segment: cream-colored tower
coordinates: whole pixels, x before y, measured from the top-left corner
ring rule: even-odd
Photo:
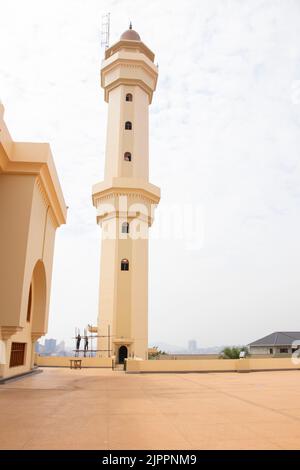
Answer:
[[[99,339],[98,343],[99,355],[103,357],[114,355],[117,362],[122,363],[126,357],[147,358],[148,342],[148,230],[152,223],[154,208],[160,200],[160,189],[149,183],[149,142],[148,108],[157,82],[158,70],[154,63],[154,55],[141,40],[139,35],[131,28],[121,36],[119,41],[106,51],[101,70],[101,84],[105,91],[105,99],[108,103],[108,114],[105,177],[104,181],[93,186],[93,203],[97,210],[97,219],[102,228],[102,241],[99,304],[98,331]],[[108,333],[112,336],[109,342]]]

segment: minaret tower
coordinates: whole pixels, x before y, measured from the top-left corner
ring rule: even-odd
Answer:
[[[141,40],[130,24],[130,29],[123,33],[119,41],[106,50],[101,70],[101,84],[104,89],[105,100],[108,104],[108,115],[105,172],[104,181],[93,186],[93,203],[97,210],[97,222],[102,228],[102,242],[100,276],[98,329],[99,339],[98,343],[99,355],[103,357],[116,356],[116,363],[123,363],[125,358],[136,357],[147,360],[148,340],[148,231],[153,221],[154,209],[160,199],[160,189],[149,183],[149,137],[148,108],[152,101],[152,96],[157,84],[158,70],[154,63],[154,54]]]

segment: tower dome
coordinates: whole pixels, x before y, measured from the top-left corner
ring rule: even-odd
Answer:
[[[126,40],[141,41],[141,39],[139,35],[136,31],[132,29],[132,24],[131,22],[128,30],[127,30],[121,35],[120,40]]]

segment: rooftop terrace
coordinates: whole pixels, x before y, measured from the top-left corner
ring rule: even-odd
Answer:
[[[262,372],[243,374],[234,373],[186,374],[143,374],[133,375],[102,369],[88,369],[76,370],[49,368],[38,374],[0,386],[0,449],[224,449],[300,449],[300,407],[299,403],[300,371]]]

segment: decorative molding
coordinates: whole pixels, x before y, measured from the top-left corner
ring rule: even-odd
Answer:
[[[23,330],[23,327],[15,326],[1,326],[0,329],[0,333],[3,340],[7,340],[12,336]]]
[[[46,333],[42,332],[31,332],[31,338],[32,342],[35,342]]]
[[[126,40],[122,39],[117,42],[107,49],[105,53],[105,58],[106,60],[110,58],[116,53],[123,49],[128,50],[131,52],[138,52],[143,54],[152,62],[154,62],[155,56],[153,52],[141,41],[136,41]]]
[[[40,177],[38,176],[36,179],[36,186],[38,189],[43,201],[46,208],[50,205],[50,202],[45,191]]]
[[[153,64],[149,65],[146,61],[137,56],[137,58],[127,58],[117,57],[109,63],[103,66],[101,70],[101,74],[104,75],[110,72],[115,70],[117,67],[121,67],[140,68],[147,72],[151,76],[157,78],[158,76],[157,69]]]
[[[152,102],[153,95],[153,91],[142,79],[128,78],[118,78],[113,81],[108,85],[104,86],[103,84],[104,91],[105,101],[109,103],[109,95],[110,91],[121,85],[132,86],[138,86],[146,93],[147,93],[149,100],[149,104],[153,103]]]
[[[130,338],[116,338],[112,340],[112,343],[115,344],[120,345],[118,344],[127,345],[132,345],[130,344],[134,343],[134,339]]]
[[[102,193],[97,193],[93,195],[94,204],[97,208],[102,201],[107,201],[112,200],[116,198],[125,197],[130,198],[136,200],[142,201],[147,204],[157,205],[160,199],[154,196],[151,197],[149,192],[149,196],[145,194],[143,190],[138,190],[140,189],[134,190],[130,189],[126,190],[110,189],[112,190],[107,190],[101,194]],[[130,203],[134,205],[134,202]]]
[[[55,215],[53,211],[51,203],[48,197],[47,196],[43,183],[39,175],[36,180],[36,185],[44,203],[46,210],[47,210],[52,222],[52,225],[56,227],[58,226],[58,222],[55,217]],[[49,207],[49,211],[48,209]]]
[[[0,143],[0,172],[9,175],[33,175],[39,179],[38,186],[44,201],[50,205],[55,221],[55,226],[58,227],[66,222],[67,210],[53,160],[49,144],[30,143],[10,142],[12,146],[8,155],[2,141]],[[4,125],[4,121],[0,121],[0,125]]]
[[[151,213],[147,214],[139,212],[133,212],[129,211],[126,213],[122,212],[115,210],[117,211],[105,212],[101,213],[103,214],[98,214],[96,218],[97,222],[98,225],[102,225],[103,221],[107,221],[113,219],[122,219],[120,220],[126,219],[129,221],[136,219],[147,223],[149,227],[153,224],[154,218]]]
[[[151,105],[153,93],[156,88],[158,76],[158,71],[155,65],[145,59],[141,58],[141,54],[138,54],[134,57],[129,58],[118,55],[112,60],[104,61],[101,71],[101,85],[105,91],[105,100],[108,101],[109,97],[109,92],[113,89],[122,84],[134,84],[141,87],[149,96],[149,102]],[[123,76],[128,75],[125,69],[129,69],[133,71],[129,73],[133,77]]]

